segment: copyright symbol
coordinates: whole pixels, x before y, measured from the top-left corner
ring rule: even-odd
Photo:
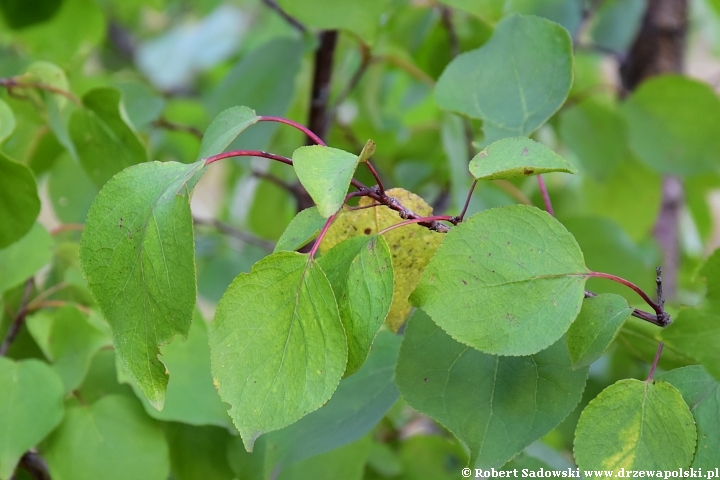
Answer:
[[[469,468],[464,468],[462,471],[462,476],[465,477],[470,477],[472,474],[472,470]]]

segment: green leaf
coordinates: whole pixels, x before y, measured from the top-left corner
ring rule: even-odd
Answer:
[[[218,304],[210,335],[211,361],[214,382],[223,400],[231,405],[230,415],[241,435],[247,451],[251,451],[258,435],[287,426],[323,405],[335,390],[346,366],[347,350],[345,336],[332,289],[320,267],[308,256],[290,252],[277,252],[256,263],[249,274],[241,274],[234,280]]]
[[[74,111],[70,119],[70,136],[76,148],[81,164],[90,178],[97,187],[102,187],[111,177],[127,167],[147,161],[147,155],[144,147],[126,121],[121,106],[121,93],[116,89],[104,87],[91,90],[83,96],[82,101],[85,108],[80,108]]]
[[[99,44],[105,37],[106,27],[105,18],[99,4],[92,0],[62,0],[60,8],[54,16],[47,22],[29,27],[15,33],[16,38],[36,58],[41,58],[61,64],[68,64],[74,59],[81,61],[85,59],[86,54],[91,46]]]
[[[717,428],[720,423],[720,384],[704,370],[702,366],[695,365],[669,371],[657,377],[658,381],[668,382],[680,391],[685,402],[689,406],[696,423],[698,441],[691,467],[709,470],[716,468],[720,463],[720,429]]]
[[[300,68],[306,46],[303,41],[287,37],[275,37],[242,57],[238,63],[226,74],[216,88],[210,93],[207,101],[208,109],[211,115],[216,115],[226,109],[240,105],[245,105],[262,115],[273,116],[284,116],[291,105],[295,90],[295,78]],[[278,126],[276,122],[263,122],[232,143],[230,149],[249,149],[264,150],[269,147],[270,141]]]
[[[552,172],[576,173],[578,171],[570,163],[542,144],[523,137],[515,137],[498,140],[484,149],[471,160],[469,167],[471,173],[478,180],[510,179]]]
[[[659,381],[648,382],[632,379],[624,379],[608,387],[589,403],[582,413],[576,431],[574,449],[575,460],[581,470],[611,470],[617,473],[622,467],[626,470],[670,470],[689,467],[692,461],[696,440],[696,430],[693,418],[679,391],[667,382]]]
[[[0,293],[20,284],[26,280],[51,260],[53,245],[52,237],[48,233],[40,224],[35,223],[27,234],[18,241],[0,251],[0,288]]]
[[[259,118],[252,109],[242,106],[228,108],[218,114],[206,131],[201,144],[199,156],[203,159],[223,152],[227,147],[244,130],[257,122]]]
[[[539,353],[526,357],[495,356],[482,353],[455,341],[420,311],[416,311],[408,324],[401,348],[396,372],[398,385],[403,396],[413,408],[432,417],[450,430],[470,448],[470,465],[480,468],[500,467],[527,446],[547,433],[561,422],[575,407],[581,398],[587,376],[588,368],[573,370],[564,339]]]
[[[11,477],[18,461],[27,450],[38,443],[59,423],[63,416],[63,398],[65,393],[62,382],[55,372],[43,362],[33,359],[16,362],[0,356],[0,440],[0,479],[7,480]]]
[[[712,254],[700,270],[698,276],[706,278],[707,290],[705,302],[694,308],[682,309],[672,324],[661,332],[660,337],[666,344],[701,363],[715,379],[720,380],[720,351],[717,347],[720,341],[720,315],[718,311],[720,304],[720,248]]]
[[[411,308],[407,298],[415,288],[423,271],[445,236],[417,225],[409,225],[386,232],[383,236],[390,247],[394,278],[394,287],[392,304],[385,323],[393,330],[397,331],[410,314]],[[348,238],[359,235],[373,235],[386,228],[402,221],[396,212],[384,206],[351,210],[345,208],[332,225],[320,246],[320,251],[325,253],[339,243]],[[387,195],[419,215],[427,216],[432,215],[432,208],[420,197],[406,190],[396,188],[385,191]],[[376,203],[368,197],[361,197],[358,207],[368,207]]]
[[[273,454],[267,456],[266,463],[271,469],[282,468],[307,458],[322,454],[357,440],[368,434],[377,424],[398,399],[399,392],[395,383],[395,367],[400,346],[400,337],[384,330],[378,334],[366,363],[356,374],[341,381],[331,399],[320,409],[308,415],[292,425],[267,435],[265,445]]]
[[[318,211],[317,207],[310,207],[298,213],[289,224],[279,239],[274,249],[274,252],[285,251],[295,251],[306,244],[311,240],[316,237],[324,225],[327,219],[321,216]]]
[[[43,457],[47,462],[52,479],[61,480],[88,480],[101,478],[105,480],[126,480],[132,478],[148,480],[164,480],[168,478],[169,471],[168,448],[162,431],[157,422],[147,417],[142,408],[135,399],[121,395],[109,395],[88,406],[72,402],[67,407],[63,422],[41,446]]]
[[[166,368],[158,358],[158,346],[170,342],[176,334],[187,335],[192,317],[196,294],[193,228],[188,196],[204,167],[204,162],[187,165],[171,162],[163,163],[155,162],[138,165],[124,170],[105,185],[98,195],[88,215],[81,241],[80,260],[91,291],[112,329],[116,352],[132,378],[155,408],[162,409],[167,383]]]
[[[0,248],[4,248],[25,236],[32,227],[40,211],[40,200],[38,196],[36,183],[32,173],[27,167],[14,161],[0,153],[0,206],[0,219],[2,219],[2,228],[0,228]]]
[[[71,158],[70,154],[63,153],[56,161],[50,171],[48,178],[48,190],[54,211],[60,220],[65,223],[84,223],[93,201],[97,195],[99,189],[90,180],[80,165]]]
[[[600,215],[614,220],[635,242],[647,238],[654,225],[660,208],[662,176],[649,167],[631,156],[623,161],[605,181],[596,182],[590,176],[585,176],[582,188],[589,213]],[[602,228],[595,228],[595,232],[602,231]],[[703,194],[703,205],[706,199]]]
[[[585,299],[580,313],[568,330],[566,338],[570,355],[574,369],[589,365],[600,357],[617,335],[625,321],[631,314],[633,310],[622,296],[611,294],[602,294],[595,297],[590,297]]]
[[[584,286],[588,270],[585,266],[582,253],[571,234],[552,216],[534,207],[517,205],[487,210],[473,216],[450,231],[425,270],[417,288],[410,297],[411,303],[427,312],[437,324],[457,340],[486,353],[501,355],[530,355],[552,345],[565,333],[580,311],[584,295]]]
[[[578,157],[584,168],[594,179],[603,180],[612,175],[618,166],[626,160],[629,154],[628,147],[627,128],[623,117],[613,103],[603,101],[594,97],[590,97],[564,111],[560,116],[560,131],[562,138]]]
[[[210,352],[208,344],[208,332],[205,320],[196,312],[186,339],[177,338],[170,344],[161,347],[162,359],[169,373],[165,404],[162,411],[156,411],[134,384],[131,385],[141,399],[148,415],[159,420],[179,422],[192,425],[214,425],[233,430],[234,428],[227,412],[227,406],[223,403],[214,387],[210,370]]]
[[[33,3],[32,8],[27,8],[27,4],[21,0],[0,0],[0,10],[5,21],[10,28],[15,30],[25,28],[32,25],[43,23],[54,16],[62,4],[64,0],[40,0]]]
[[[643,162],[662,173],[681,175],[688,175],[718,171],[720,150],[720,137],[716,134],[720,127],[720,101],[711,86],[696,80],[676,75],[655,76],[642,84],[624,103],[622,109],[628,125],[630,147]]]
[[[610,0],[603,3],[597,10],[590,33],[595,44],[608,50],[623,54],[629,50],[636,37],[641,24],[646,5],[643,0]]]
[[[77,158],[76,149],[70,138],[68,128],[69,117],[75,107],[67,97],[61,94],[38,89],[38,93],[42,96],[45,102],[48,114],[48,125],[61,145],[68,151],[73,158]],[[51,62],[43,61],[37,61],[28,66],[26,75],[28,82],[35,82],[53,87],[62,91],[70,92],[70,85],[64,70]]]
[[[365,467],[370,451],[371,442],[369,437],[365,437],[359,440],[339,448],[302,461],[283,471],[277,476],[277,480],[334,480],[338,479],[349,480],[363,480],[365,471]]]
[[[295,171],[300,181],[317,205],[318,211],[323,217],[328,218],[339,210],[343,204],[349,185],[359,161],[359,157],[348,152],[330,147],[315,145],[298,148],[293,154],[293,162]]]
[[[319,29],[340,29],[355,33],[366,43],[370,43],[374,40],[376,32],[381,23],[381,15],[387,11],[389,2],[385,0],[365,0],[361,2],[339,2],[331,0],[307,0],[301,3],[291,0],[279,0],[278,4],[289,14],[304,24]]]
[[[14,115],[12,111],[5,101],[0,99],[0,144],[12,133],[15,128],[16,124]]]
[[[373,341],[388,314],[392,301],[394,281],[390,250],[383,236],[366,236],[352,237],[337,245],[324,254],[318,261],[333,288],[348,342],[348,362],[344,376],[351,375],[360,369],[368,355]]]
[[[92,357],[102,348],[112,344],[111,338],[90,324],[83,314],[74,305],[66,305],[52,312],[41,311],[27,318],[26,323],[30,333],[49,361],[53,362],[53,367],[64,383],[66,392],[70,392],[76,389],[81,383],[89,368]]]
[[[572,82],[572,43],[568,32],[559,25],[541,18],[514,14],[506,17],[498,23],[490,40],[478,49],[460,54],[448,65],[438,81],[435,93],[437,103],[441,108],[484,120],[485,145],[506,137],[529,135],[551,117],[565,101]]]
[[[227,452],[227,445],[232,437],[226,429],[208,426],[198,427],[177,423],[166,423],[164,427],[170,451],[170,458],[173,478],[177,480],[231,480],[235,478],[228,463]]]

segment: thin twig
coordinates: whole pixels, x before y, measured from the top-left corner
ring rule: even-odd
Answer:
[[[84,228],[84,224],[74,223],[70,223],[66,224],[62,224],[50,230],[50,234],[54,236],[60,233],[68,231],[77,231],[82,232]]]
[[[378,191],[380,195],[385,195],[385,189],[378,173],[372,165],[369,160],[368,160],[364,162],[374,178],[376,182],[378,187]]]
[[[453,58],[454,58],[460,54],[460,48],[458,36],[453,24],[452,19],[452,13],[451,9],[446,6],[440,6],[441,19],[442,23],[447,32],[450,45],[451,54]]]
[[[51,85],[39,82],[26,82],[21,80],[16,77],[12,77],[8,78],[0,78],[0,86],[7,88],[10,91],[16,88],[33,88],[42,90],[61,95],[67,98],[75,104],[81,107],[82,103],[80,99],[70,92]]]
[[[657,314],[657,320],[661,322],[665,326],[670,323],[670,317],[668,313],[664,311],[663,307],[651,299],[640,287],[629,281],[615,275],[599,272],[589,272],[588,276],[592,277],[603,278],[611,280],[621,284],[635,291]]]
[[[27,307],[30,301],[30,297],[35,286],[34,277],[30,277],[25,283],[25,287],[23,293],[19,306],[14,319],[8,331],[4,340],[0,346],[0,356],[5,356],[13,342],[19,333],[22,326],[29,311]]]
[[[656,369],[664,346],[664,342],[660,342],[655,356],[648,376],[646,382],[651,382],[653,378]]]
[[[279,6],[275,0],[262,0],[266,5],[277,13],[289,24],[293,27],[298,30],[303,34],[307,32],[307,28],[299,21],[295,18],[290,15],[286,12]]]
[[[470,203],[473,192],[478,182],[479,181],[475,180],[472,185],[467,196],[463,209],[460,214],[453,219],[455,224],[462,222],[467,211]]]
[[[554,216],[554,213],[550,197],[543,178],[542,175],[537,175],[538,183],[543,199],[545,206],[546,211],[552,216]]]
[[[329,217],[322,229],[320,233],[314,243],[309,253],[310,258],[314,258],[315,255],[321,243],[338,214],[336,213]]]
[[[328,103],[330,92],[334,56],[338,35],[338,30],[325,30],[318,33],[319,44],[315,54],[315,60],[311,93],[310,106],[307,125],[309,130],[321,139],[325,138],[331,122],[328,121]],[[308,134],[308,140],[320,143],[312,136]]]
[[[175,131],[189,134],[200,140],[203,138],[203,134],[198,128],[191,126],[178,124],[161,117],[152,123],[154,126],[160,128],[172,131]]]
[[[266,158],[277,161],[292,166],[293,164],[292,160],[286,157],[262,151],[248,150],[236,150],[222,153],[206,158],[205,163],[206,166],[223,159],[234,157],[257,157]]]
[[[633,309],[631,315],[635,317],[653,324],[660,327],[665,327],[668,325],[662,322],[656,315],[637,309]],[[585,298],[597,297],[596,293],[589,291],[585,291]]]
[[[257,122],[265,122],[265,121],[281,123],[289,125],[305,133],[308,138],[313,142],[319,145],[324,146],[327,144],[322,140],[321,135],[317,135],[310,129],[296,122],[282,117],[266,116],[260,116]]]
[[[259,247],[267,251],[272,252],[275,247],[275,243],[271,241],[263,239],[252,234],[239,229],[217,219],[204,219],[193,217],[193,224],[200,226],[207,226],[212,227],[245,243]]]
[[[415,219],[406,220],[389,226],[382,230],[378,232],[378,236],[384,234],[394,229],[404,226],[412,224],[424,223],[434,221],[445,221],[450,222],[454,220],[454,217],[446,216],[430,216],[428,217],[423,217]]]

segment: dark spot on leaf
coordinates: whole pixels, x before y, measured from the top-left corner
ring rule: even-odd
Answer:
[[[480,152],[479,156],[482,157],[487,157],[488,154],[487,151],[483,151],[481,152]]]
[[[525,168],[523,172],[524,175],[530,175],[534,173],[534,170]]]
[[[462,283],[465,285],[467,285],[467,282],[464,280],[462,280]]]
[[[364,232],[366,235],[370,235],[371,231],[371,229],[370,228],[366,228],[365,227]]]
[[[429,382],[429,380],[426,376],[426,378],[424,378],[424,382]]]
[[[522,154],[524,156],[528,155],[528,149],[526,148],[524,148]]]

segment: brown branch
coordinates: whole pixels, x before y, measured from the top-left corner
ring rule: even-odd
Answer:
[[[273,10],[283,18],[286,22],[299,31],[303,34],[307,32],[307,28],[299,21],[295,18],[290,15],[286,12],[279,6],[275,0],[263,0],[263,3]]]
[[[0,78],[0,86],[5,87],[10,92],[16,88],[32,88],[42,90],[63,96],[67,98],[75,104],[81,107],[82,103],[80,99],[70,92],[51,85],[39,82],[26,82],[18,77],[11,77],[9,78]]]
[[[24,454],[21,458],[18,467],[24,470],[35,480],[52,480],[47,466],[44,460],[40,456],[35,449],[31,449]]]
[[[189,134],[193,136],[199,140],[202,140],[203,134],[200,130],[193,126],[183,125],[178,124],[161,117],[153,122],[153,126],[167,130],[180,132]]]
[[[27,315],[29,313],[28,306],[32,292],[35,286],[34,277],[30,277],[25,283],[25,287],[23,293],[22,298],[17,311],[4,340],[0,346],[0,356],[5,356],[13,342],[19,333]]]
[[[324,140],[330,124],[328,121],[328,104],[330,89],[334,55],[338,34],[338,30],[324,30],[319,33],[319,45],[315,54],[315,63],[311,95],[310,108],[308,120],[308,128],[320,138]],[[314,144],[311,138],[307,138],[307,144]]]
[[[275,246],[274,242],[260,238],[250,233],[236,228],[226,223],[216,219],[201,219],[194,216],[193,221],[194,225],[212,227],[221,232],[231,236],[245,243],[259,247],[267,251],[271,252],[274,250]]]

